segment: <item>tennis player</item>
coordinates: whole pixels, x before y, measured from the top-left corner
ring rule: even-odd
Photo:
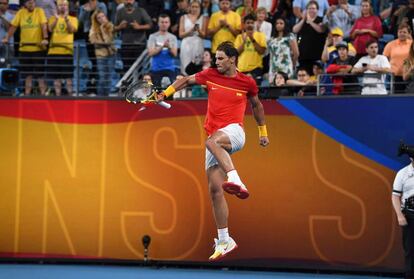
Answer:
[[[212,201],[214,217],[218,230],[218,239],[215,239],[215,250],[208,260],[218,260],[236,248],[238,244],[229,236],[228,225],[228,207],[223,190],[241,199],[248,198],[249,192],[241,180],[233,164],[230,154],[240,150],[245,144],[245,133],[243,127],[243,122],[247,101],[249,99],[259,130],[259,144],[266,147],[269,143],[265,122],[263,106],[258,98],[258,88],[254,79],[240,72],[236,69],[238,54],[237,49],[229,42],[224,42],[218,46],[216,53],[216,68],[209,68],[195,74],[176,81],[158,97],[160,101],[191,84],[199,84],[207,86],[208,92],[208,108],[204,126],[208,136],[206,143],[206,158],[205,162],[210,195]]]

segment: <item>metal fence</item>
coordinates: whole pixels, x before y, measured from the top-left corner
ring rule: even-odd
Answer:
[[[114,48],[118,51],[110,58],[95,57],[95,49],[101,48],[112,47],[112,45],[101,44],[99,45],[89,44],[84,40],[77,40],[72,45],[59,44],[44,46],[32,44],[25,44],[24,46],[33,46],[42,47],[42,51],[37,52],[33,55],[26,57],[24,52],[19,52],[19,47],[23,46],[18,44],[11,45],[0,44],[0,71],[5,68],[18,70],[17,86],[0,86],[0,94],[17,95],[44,95],[48,96],[59,95],[88,96],[118,96],[119,86],[122,77],[139,79],[150,70],[150,58],[145,48],[141,45],[125,45],[119,40],[115,40]],[[404,93],[401,89],[405,87],[405,83],[395,82],[393,74],[365,74],[361,75],[345,74],[323,74],[318,76],[316,84],[278,87],[260,87],[260,95],[264,98],[276,98],[280,96],[335,95],[385,94]],[[202,99],[207,96],[204,88],[196,86],[178,93],[174,97],[181,98],[193,97]],[[73,55],[55,57],[47,53],[54,48],[73,50]],[[28,90],[28,82],[34,84]],[[124,56],[122,50],[130,51]],[[27,80],[27,76],[33,76],[32,80]]]
[[[34,44],[28,44],[22,45],[17,43],[13,45],[7,44],[0,44],[0,69],[17,69],[19,76],[16,88],[7,88],[7,86],[0,87],[1,94],[16,95],[21,95],[28,94],[27,86],[27,77],[32,78],[31,83],[32,85],[30,95],[60,95],[58,91],[60,83],[61,95],[86,96],[93,96],[97,95],[106,96],[118,96],[118,90],[115,86],[122,76],[133,63],[137,61],[141,67],[137,67],[134,74],[139,77],[150,70],[150,59],[145,48],[140,47],[142,51],[134,53],[128,57],[121,57],[121,46],[126,47],[117,39],[114,45],[116,50],[113,56],[107,57],[96,57],[95,53],[95,48],[104,48],[114,46],[103,44],[88,44],[84,40],[74,41],[74,44],[57,44],[45,46]],[[73,55],[60,55],[56,56],[49,53],[52,48],[72,50]],[[23,46],[36,47],[42,50],[31,53],[19,50]],[[135,45],[128,45],[129,49],[134,49]],[[44,83],[46,89],[42,88]]]

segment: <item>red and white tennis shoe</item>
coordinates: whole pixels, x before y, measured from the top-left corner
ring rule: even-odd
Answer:
[[[237,184],[236,183],[227,181],[223,183],[222,187],[224,191],[230,194],[235,195],[239,198],[242,199],[246,199],[249,197],[249,193],[246,187],[243,183]]]

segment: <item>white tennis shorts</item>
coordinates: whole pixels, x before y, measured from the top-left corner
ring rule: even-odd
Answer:
[[[231,154],[238,151],[242,149],[245,143],[245,133],[242,127],[238,124],[229,124],[229,125],[225,127],[218,130],[224,132],[229,137],[231,144],[232,148],[230,152],[229,153]],[[210,151],[206,148],[205,165],[206,170],[211,167],[218,164],[217,160],[216,159]]]

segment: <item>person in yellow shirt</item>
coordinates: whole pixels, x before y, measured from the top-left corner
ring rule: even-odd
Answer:
[[[51,39],[49,48],[47,61],[48,69],[48,77],[54,80],[55,95],[60,96],[62,92],[62,79],[66,79],[66,88],[68,95],[72,95],[73,90],[72,83],[72,79],[74,70],[73,63],[73,50],[74,34],[77,30],[78,26],[78,21],[76,17],[70,16],[68,15],[69,7],[67,0],[57,0],[57,15],[51,16],[48,22],[48,28],[51,35]]]
[[[18,27],[20,27],[20,45],[19,50],[20,74],[25,77],[25,95],[31,94],[32,88],[32,81],[33,77],[37,77],[41,95],[45,95],[47,88],[46,84],[43,78],[46,52],[46,47],[48,43],[47,19],[43,10],[35,6],[35,0],[24,0],[20,2],[23,4],[23,8],[18,11],[12,21],[7,34],[3,39],[3,43],[5,43],[11,38]]]
[[[241,29],[241,20],[240,15],[230,9],[231,4],[230,0],[219,0],[220,11],[214,13],[211,17],[208,26],[208,33],[212,38],[212,45],[211,50],[214,55],[217,48],[222,42],[228,41],[234,43],[236,36],[240,33]]]
[[[267,47],[265,34],[261,32],[255,31],[255,26],[256,16],[253,14],[248,14],[243,18],[244,28],[244,32],[236,37],[234,44],[239,53],[238,63],[237,66],[240,72],[251,75],[258,82],[257,78],[263,76],[263,55],[265,52]]]

